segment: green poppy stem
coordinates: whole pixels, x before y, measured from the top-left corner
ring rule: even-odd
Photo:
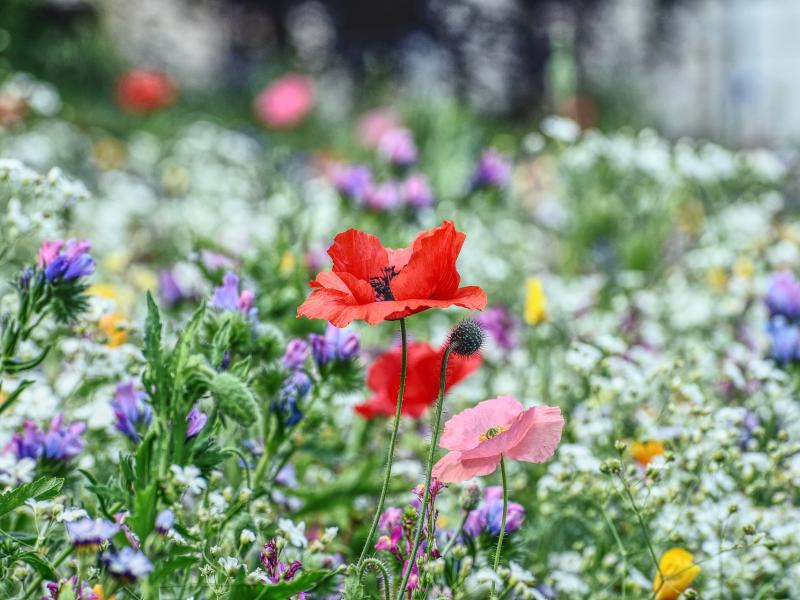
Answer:
[[[500,462],[502,483],[503,503],[501,525],[493,567],[495,572],[497,571],[499,566],[506,525],[508,503],[507,482],[505,463],[502,453],[500,456]]]
[[[402,600],[404,592],[414,566],[418,549],[420,545],[423,526],[426,519],[427,510],[430,499],[430,488],[434,458],[439,436],[444,400],[444,395],[446,384],[446,374],[449,357],[454,348],[450,344],[445,350],[443,355],[440,376],[440,386],[432,432],[431,440],[426,468],[426,475],[422,502],[417,522],[414,541],[406,570],[403,576],[398,592],[397,600]],[[429,539],[428,544],[433,542]]]
[[[391,475],[394,451],[399,427],[405,388],[407,367],[407,336],[405,318],[400,318],[401,345],[401,364],[400,381],[392,430],[388,448],[386,465],[382,487],[376,511],[357,565],[360,578],[361,569],[377,527],[383,509]]]

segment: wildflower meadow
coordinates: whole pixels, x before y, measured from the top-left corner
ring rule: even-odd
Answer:
[[[700,139],[670,139],[647,127],[599,127],[553,112],[522,122],[483,117],[451,94],[388,93],[364,84],[361,100],[342,113],[327,81],[298,67],[263,77],[233,105],[207,103],[168,70],[128,65],[86,99],[4,63],[0,87],[0,598],[27,600],[127,600],[432,599],[555,600],[800,599],[800,237],[795,156],[759,147],[736,149]]]

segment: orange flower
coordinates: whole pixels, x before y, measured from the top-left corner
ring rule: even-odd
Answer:
[[[661,442],[654,440],[650,440],[642,442],[638,441],[632,443],[629,450],[637,462],[644,466],[648,465],[654,458],[664,454],[665,450]]]
[[[400,249],[385,248],[377,237],[352,229],[337,235],[328,253],[333,261],[333,271],[320,273],[309,285],[315,290],[298,309],[298,316],[327,320],[337,327],[344,327],[354,320],[364,320],[371,324],[403,318],[430,308],[443,308],[454,305],[469,309],[482,310],[487,305],[486,293],[478,286],[460,287],[460,276],[456,268],[456,261],[466,236],[456,230],[451,221],[445,221],[441,226],[419,234],[411,247]]]
[[[99,329],[107,338],[106,344],[110,347],[117,347],[123,344],[127,341],[128,334],[127,329],[124,324],[125,320],[124,315],[118,312],[114,312],[101,316],[98,323]]]
[[[659,571],[656,575],[653,582],[653,591],[655,595],[655,600],[677,600],[682,593],[690,586],[701,570],[699,566],[693,563],[693,555],[684,549],[675,547],[668,550],[663,554],[659,562]]]

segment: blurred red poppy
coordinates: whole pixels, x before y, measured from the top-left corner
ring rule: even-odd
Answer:
[[[133,69],[119,78],[116,87],[116,99],[121,108],[127,112],[134,114],[144,114],[156,111],[172,104],[177,99],[177,85],[169,75],[159,71],[144,69]]]
[[[443,351],[423,342],[411,342],[408,346],[408,367],[402,414],[415,418],[421,417],[425,410],[435,402],[438,394],[441,363]],[[356,411],[365,418],[371,419],[378,415],[394,415],[399,388],[401,365],[401,348],[398,346],[378,356],[368,369],[367,385],[373,393],[372,397],[364,403],[356,406]],[[446,384],[446,391],[473,373],[483,363],[480,353],[469,357],[462,357],[452,354],[448,362]]]
[[[384,248],[378,237],[353,229],[338,234],[328,252],[333,261],[333,271],[320,273],[310,284],[314,290],[298,310],[298,316],[324,319],[339,327],[344,327],[354,320],[364,320],[371,324],[403,318],[430,308],[442,308],[455,305],[470,309],[482,310],[487,304],[486,293],[478,286],[459,287],[460,277],[456,268],[456,261],[466,235],[455,230],[452,221],[445,221],[442,225],[419,234],[410,248],[394,249]]]

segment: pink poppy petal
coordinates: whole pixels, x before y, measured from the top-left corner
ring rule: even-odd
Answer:
[[[491,427],[502,426],[508,426],[523,410],[522,406],[515,398],[508,396],[502,396],[497,398],[483,401],[475,406],[456,415],[446,422],[439,444],[441,447],[452,450],[465,451],[470,450],[481,444],[481,435],[485,434]]]
[[[434,465],[433,472],[433,476],[445,483],[459,483],[470,479],[477,476],[487,475],[495,471],[499,462],[499,456],[489,457],[473,460],[463,460],[460,452],[454,451],[447,454]]]
[[[507,425],[508,429],[489,439],[480,441],[478,445],[471,449],[463,451],[463,458],[468,459],[475,459],[494,455],[505,454],[520,443],[535,423],[535,417],[532,411],[528,410],[523,410]]]
[[[564,421],[559,407],[543,406],[537,406],[526,411],[534,414],[534,423],[525,436],[519,443],[506,452],[507,457],[517,460],[538,463],[544,462],[552,457],[559,443],[564,425]]]

